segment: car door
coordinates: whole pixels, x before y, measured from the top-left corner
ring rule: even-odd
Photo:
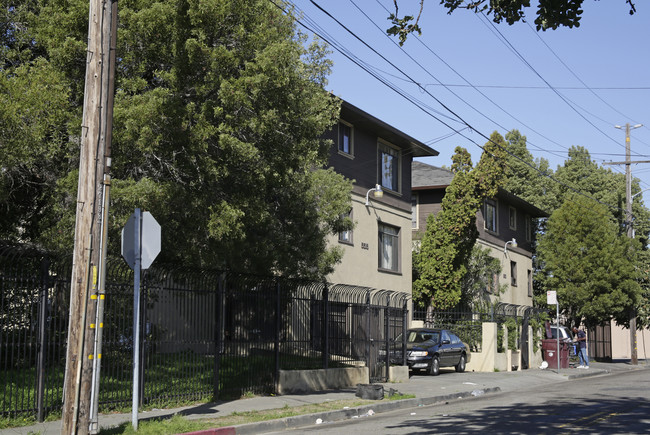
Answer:
[[[447,366],[451,365],[451,363],[453,356],[450,352],[452,352],[451,339],[448,331],[444,330],[441,333],[441,344],[439,349],[440,357],[440,362],[441,366]]]
[[[452,333],[449,333],[451,344],[450,343],[449,358],[450,356],[449,365],[452,366],[457,365],[460,359],[462,352],[463,345],[459,337]]]

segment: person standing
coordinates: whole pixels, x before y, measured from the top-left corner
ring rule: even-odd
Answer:
[[[577,368],[589,369],[589,363],[587,354],[586,343],[586,335],[585,331],[581,330],[580,331],[577,327],[573,327],[573,331],[576,336],[575,340],[578,346],[578,352],[580,364]]]

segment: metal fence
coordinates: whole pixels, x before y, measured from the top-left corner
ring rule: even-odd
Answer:
[[[163,406],[181,402],[240,397],[244,392],[269,393],[276,391],[279,370],[310,369],[368,365],[372,381],[385,381],[388,376],[388,353],[380,351],[404,346],[395,340],[407,324],[407,294],[386,290],[240,275],[222,272],[163,267],[154,267],[143,272],[141,283],[142,301],[140,399],[149,406]],[[34,249],[0,246],[0,417],[34,416],[40,421],[49,413],[62,408],[70,290],[71,264],[69,260],[53,257]],[[131,407],[133,373],[133,273],[122,260],[108,261],[107,269],[101,376],[99,399],[101,411]]]
[[[498,327],[498,351],[503,352],[506,348],[517,349],[527,349],[529,341],[528,327],[532,319],[536,318],[545,311],[534,307],[510,304],[497,302],[498,303],[478,303],[468,308],[439,311],[420,307],[414,304],[413,319],[423,321],[425,326],[449,329],[455,332],[470,348],[471,352],[482,352],[482,323],[487,322],[494,322],[500,326],[506,325],[508,332],[508,344],[503,339],[502,328]],[[522,368],[528,368],[529,364],[527,353],[523,353]]]

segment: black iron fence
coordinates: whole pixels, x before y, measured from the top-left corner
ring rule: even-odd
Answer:
[[[327,368],[368,365],[372,381],[387,380],[389,353],[380,350],[404,346],[394,340],[407,325],[407,297],[405,293],[350,286],[239,275],[216,271],[154,267],[143,272],[141,284],[142,302],[140,398],[145,405],[160,406],[187,401],[240,397],[244,392],[269,393],[276,390],[279,370]],[[66,259],[56,258],[34,249],[0,246],[0,417],[34,416],[40,420],[47,414],[62,407],[70,290],[71,263]],[[131,407],[133,373],[133,273],[122,260],[113,260],[107,264],[106,291],[99,400],[101,411]]]

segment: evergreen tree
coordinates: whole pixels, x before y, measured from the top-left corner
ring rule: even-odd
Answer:
[[[547,290],[556,290],[561,311],[577,325],[582,320],[589,326],[598,325],[612,318],[622,325],[629,321],[629,309],[635,305],[639,299],[641,289],[637,281],[638,273],[634,256],[634,240],[620,234],[618,227],[606,207],[581,195],[574,195],[566,198],[562,206],[553,213],[549,219],[544,233],[540,237],[538,244],[538,254],[542,269],[542,283]],[[538,295],[538,302],[543,304],[545,300],[543,295]]]
[[[326,246],[327,235],[350,226],[341,216],[350,206],[351,182],[325,167],[331,145],[319,137],[337,121],[340,103],[323,89],[330,66],[325,47],[316,42],[306,47],[306,37],[296,30],[293,19],[271,3],[260,0],[175,0],[164,2],[149,0],[120,1],[112,157],[112,179],[109,255],[119,255],[119,231],[136,206],[151,212],[162,225],[162,251],[158,261],[177,261],[185,264],[317,278],[329,273],[342,252]],[[0,236],[35,242],[50,248],[72,250],[78,157],[87,39],[88,1],[70,0],[63,2],[23,2],[20,7],[3,9],[9,21],[1,38],[5,66],[0,72],[0,139],[4,150],[0,158],[0,216]]]
[[[495,131],[485,146],[479,163],[474,169],[466,149],[456,147],[452,167],[454,177],[443,198],[442,209],[437,215],[430,214],[427,219],[427,228],[422,240],[420,250],[414,260],[417,277],[413,285],[413,299],[427,301],[429,310],[454,308],[462,299],[462,281],[467,271],[467,264],[478,235],[476,227],[476,216],[485,198],[495,196],[504,179],[506,160],[504,138]]]

